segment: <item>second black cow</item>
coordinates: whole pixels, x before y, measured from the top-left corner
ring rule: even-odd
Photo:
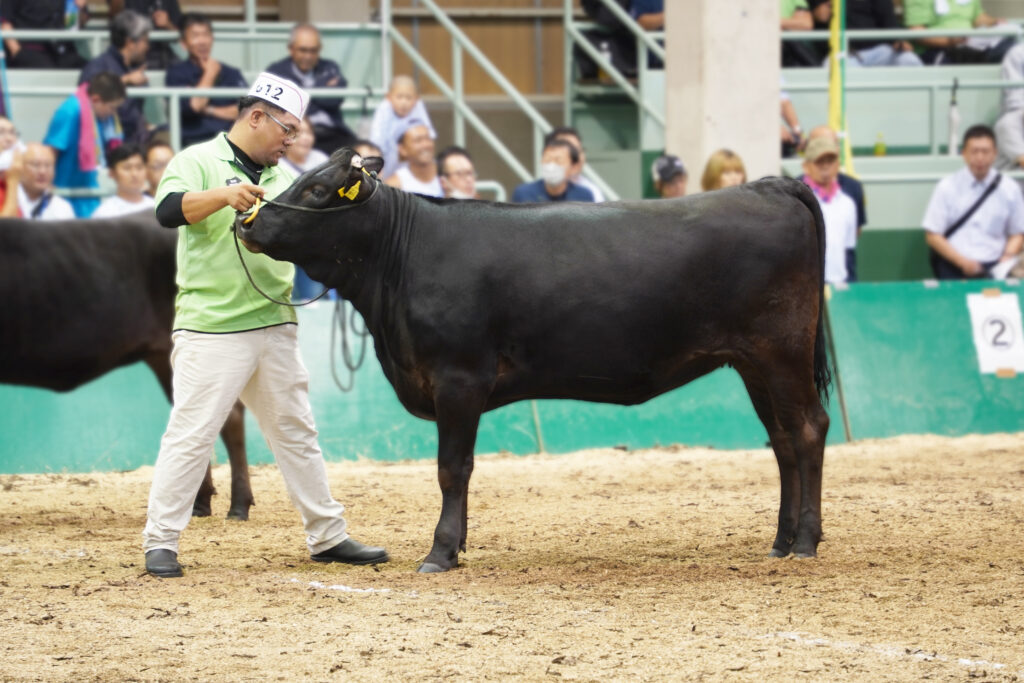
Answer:
[[[167,397],[171,399],[171,330],[174,314],[176,232],[161,228],[150,212],[115,219],[61,221],[53,222],[17,219],[0,219],[0,383],[25,385],[67,392],[118,367],[143,361],[152,369]],[[244,411],[239,402],[220,431],[232,466],[232,490],[228,518],[247,520],[253,502],[244,441]],[[215,492],[209,468],[193,507],[194,515],[211,515],[211,497]]]
[[[468,486],[479,419],[484,411],[530,398],[569,398],[629,405],[640,403],[728,364],[739,372],[771,440],[781,475],[781,501],[772,555],[814,556],[821,537],[821,486],[823,451],[829,419],[821,403],[830,382],[822,322],[824,227],[818,203],[803,183],[777,178],[679,200],[593,204],[504,205],[477,201],[433,200],[389,188],[372,177],[380,159],[364,160],[347,148],[301,178],[253,217],[239,217],[235,229],[250,249],[299,264],[315,279],[335,288],[359,310],[373,336],[382,368],[404,406],[415,415],[438,422],[438,475],[443,501],[432,548],[419,571],[444,571],[454,567],[466,543]]]

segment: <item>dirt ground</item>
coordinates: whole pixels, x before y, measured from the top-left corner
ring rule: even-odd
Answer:
[[[0,476],[0,680],[415,680],[420,679],[523,680],[964,680],[1024,680],[1024,434],[958,438],[906,437],[829,448],[825,457],[824,539],[817,560],[768,559],[777,513],[778,473],[768,450],[722,452],[681,448],[631,452],[600,450],[553,456],[479,456],[471,487],[469,549],[459,569],[442,575],[416,575],[415,568],[429,548],[440,505],[433,462],[329,464],[333,492],[345,505],[353,537],[389,546],[393,561],[377,568],[321,565],[309,561],[300,526],[275,467],[253,469],[256,504],[250,522],[226,522],[227,495],[215,497],[215,517],[192,521],[181,542],[185,578],[160,581],[144,574],[140,546],[151,468],[120,474]],[[220,491],[229,490],[226,465],[214,471]]]

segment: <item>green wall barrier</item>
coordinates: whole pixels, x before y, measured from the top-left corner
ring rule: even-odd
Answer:
[[[845,290],[834,290],[828,307],[852,438],[882,438],[902,434],[929,433],[947,435],[1024,431],[1024,376],[1003,379],[979,372],[966,296],[995,286],[1006,292],[1023,293],[1019,283],[966,282],[857,284]]]

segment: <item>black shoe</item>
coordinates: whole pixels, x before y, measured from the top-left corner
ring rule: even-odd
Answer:
[[[147,572],[159,578],[166,578],[179,577],[183,576],[182,568],[177,560],[177,553],[167,549],[154,549],[145,553],[145,564]]]
[[[349,538],[339,544],[323,552],[311,555],[311,559],[318,562],[336,562],[357,565],[365,565],[381,563],[389,561],[389,556],[385,548],[365,545],[351,538]]]

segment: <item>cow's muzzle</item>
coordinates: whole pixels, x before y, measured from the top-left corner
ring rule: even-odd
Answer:
[[[252,233],[254,232],[252,222],[256,215],[256,210],[248,213],[237,213],[234,221],[233,228],[235,234],[248,251],[255,253],[262,253],[262,248],[251,240]]]

